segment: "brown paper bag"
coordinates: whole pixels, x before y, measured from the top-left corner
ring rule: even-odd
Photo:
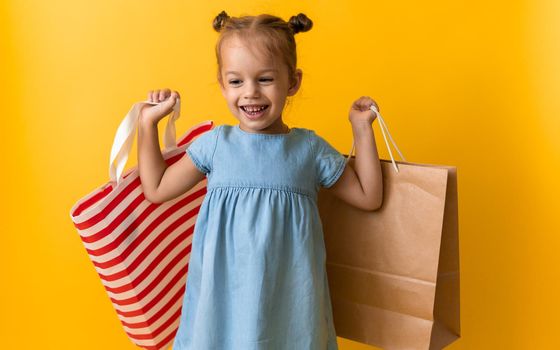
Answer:
[[[381,160],[383,179],[383,205],[376,211],[364,211],[354,207],[333,196],[325,189],[319,190],[318,205],[323,227],[327,254],[326,263],[335,328],[338,336],[387,349],[440,349],[460,338],[459,295],[459,259],[457,178],[456,167],[402,162],[395,162],[391,154],[391,161]],[[353,166],[355,159],[350,151],[347,161]],[[381,126],[385,124],[379,119]]]

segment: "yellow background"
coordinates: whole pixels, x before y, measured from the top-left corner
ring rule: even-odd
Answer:
[[[352,101],[365,94],[375,98],[391,132],[408,161],[458,166],[462,338],[448,348],[453,349],[558,349],[559,282],[560,118],[560,2],[555,0],[471,1],[170,1],[126,1],[14,0],[0,2],[0,63],[2,110],[0,131],[2,202],[0,228],[0,335],[5,349],[132,349],[68,214],[73,203],[108,180],[108,159],[116,127],[134,102],[144,100],[149,89],[171,87],[182,94],[182,116],[177,123],[178,136],[194,124],[211,118],[218,124],[234,124],[215,80],[214,46],[217,35],[210,23],[222,9],[234,16],[267,12],[286,18],[303,11],[315,22],[312,31],[297,35],[299,66],[304,71],[302,88],[293,100],[284,120],[291,126],[313,128],[343,153],[351,149],[352,135],[347,113]],[[389,158],[376,120],[374,129],[381,158]],[[372,348],[338,338],[341,350]],[[136,142],[127,167],[136,165]]]

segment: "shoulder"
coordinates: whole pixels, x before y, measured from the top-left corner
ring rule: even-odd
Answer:
[[[315,131],[316,130],[305,128],[297,128],[299,129],[304,133],[305,133],[310,140],[315,142],[318,141],[325,140],[322,136]]]
[[[306,145],[307,151],[316,161],[320,161],[325,155],[332,154],[337,152],[334,148],[325,138],[318,134],[315,130],[306,128],[297,128],[302,140]]]
[[[220,131],[222,127],[222,125],[214,125],[214,126],[208,129],[204,130],[201,128],[195,130],[194,135],[194,139],[191,144],[207,143],[216,138],[216,136]]]
[[[303,127],[292,127],[293,130],[302,137],[306,139],[310,144],[312,143],[313,139],[317,137],[317,135],[314,130]]]
[[[226,127],[230,127],[230,125],[222,124],[218,124],[220,125],[215,125],[210,131],[214,133],[218,133],[223,132],[221,131],[228,128]]]
[[[300,132],[308,134],[314,133],[314,130],[303,127],[292,127],[292,129],[297,130]]]
[[[322,145],[327,142],[323,137],[318,134],[315,130],[303,127],[294,127],[292,128],[300,137],[298,138],[304,139],[311,153],[313,154],[317,152],[317,149],[321,148]]]
[[[221,125],[216,125],[214,128],[216,132],[220,134],[227,135],[232,133],[235,126],[233,125],[223,124],[219,124]]]
[[[218,137],[224,125],[214,125],[213,127],[204,131],[200,129],[195,132],[194,138],[187,148],[187,150],[190,149],[195,152],[199,152],[204,149],[215,148],[218,140]]]
[[[208,131],[203,132],[199,135],[198,139],[203,139],[208,141],[212,140],[216,140],[218,137],[218,135],[222,133],[224,129],[228,129],[225,127],[229,127],[229,125],[221,124],[219,125],[215,125],[210,129],[206,130]]]
[[[329,143],[324,137],[319,134],[314,130],[313,129],[301,128],[303,130],[310,145],[312,150],[315,151],[319,148],[320,148],[326,144],[330,144]]]

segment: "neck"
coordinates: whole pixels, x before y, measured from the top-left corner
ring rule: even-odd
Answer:
[[[258,130],[254,130],[246,129],[240,122],[239,127],[243,130],[251,133],[272,134],[285,134],[289,133],[291,129],[290,129],[288,125],[284,124],[283,122],[279,122],[282,124],[277,126],[275,125],[271,125],[268,127],[264,129]]]

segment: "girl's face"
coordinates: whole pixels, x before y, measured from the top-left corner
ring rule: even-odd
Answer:
[[[285,126],[282,120],[282,113],[287,97],[296,94],[301,84],[302,72],[299,68],[294,78],[296,82],[290,87],[287,67],[257,52],[251,52],[243,42],[234,36],[222,42],[222,69],[221,73],[223,84],[221,88],[222,93],[232,114],[238,119],[242,130],[255,133],[280,133],[285,132]]]

